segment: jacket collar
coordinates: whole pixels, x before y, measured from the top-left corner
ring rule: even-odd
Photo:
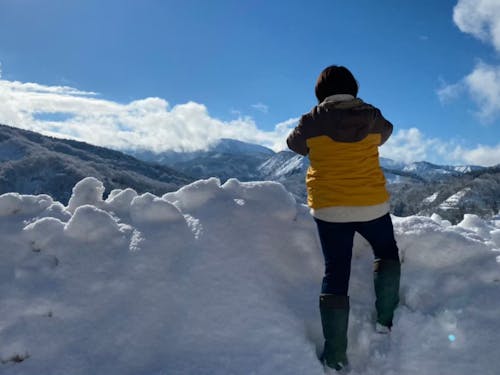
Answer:
[[[325,98],[323,102],[318,105],[318,107],[330,108],[345,109],[353,108],[362,105],[363,101],[360,99],[348,94],[336,94]]]
[[[324,99],[324,100],[320,105],[325,103],[338,102],[354,100],[356,98],[352,95],[348,94],[337,94],[329,96],[328,97]]]

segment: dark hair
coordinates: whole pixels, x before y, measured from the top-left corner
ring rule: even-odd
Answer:
[[[319,103],[323,102],[326,97],[337,94],[349,94],[356,97],[358,92],[358,84],[352,73],[348,69],[343,66],[332,65],[324,69],[319,76],[315,88],[315,94]]]

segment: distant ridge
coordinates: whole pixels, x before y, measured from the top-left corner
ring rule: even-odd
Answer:
[[[180,171],[185,174],[197,179],[213,177],[218,177],[223,180],[231,178],[236,178],[241,181],[258,180],[262,180],[262,175],[259,171],[259,166],[270,158],[276,154],[273,150],[263,146],[232,139],[223,138],[214,143],[206,150],[202,150],[191,152],[180,152],[170,151],[155,153],[148,151],[127,151],[132,155],[142,160],[162,164]]]
[[[189,177],[168,167],[145,162],[120,152],[72,140],[67,140],[49,137],[33,132],[0,124],[0,194],[13,191],[23,194],[47,194],[64,203],[68,202],[73,185],[82,179],[90,176],[99,178],[109,190],[131,187],[139,193],[149,192],[160,195],[174,190],[194,180]]]

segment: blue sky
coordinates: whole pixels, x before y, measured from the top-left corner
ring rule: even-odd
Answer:
[[[56,136],[64,136],[118,149],[145,148],[160,151],[168,149],[189,150],[203,148],[218,137],[229,137],[262,144],[278,150],[284,146],[284,139],[299,117],[315,105],[314,84],[319,71],[331,64],[347,65],[359,81],[361,98],[377,106],[396,127],[391,141],[380,150],[382,155],[402,160],[426,160],[439,163],[492,165],[500,163],[500,2],[495,0],[349,1],[232,1],[88,0],[82,1],[46,0],[0,0],[0,122]]]

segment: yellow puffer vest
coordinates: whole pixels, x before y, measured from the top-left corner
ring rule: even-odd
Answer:
[[[301,155],[309,155],[310,163],[306,179],[309,207],[316,209],[335,206],[369,206],[384,203],[390,198],[385,186],[385,178],[379,163],[378,147],[386,141],[392,132],[392,125],[383,117],[378,109],[357,99],[344,102],[323,103],[315,108],[309,113],[301,117],[299,124],[290,135],[287,140],[288,147]]]

